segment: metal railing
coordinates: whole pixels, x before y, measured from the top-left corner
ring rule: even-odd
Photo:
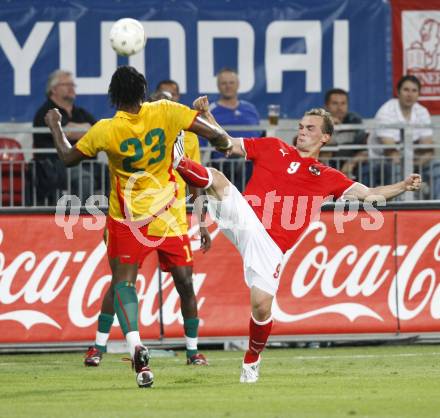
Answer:
[[[109,195],[110,184],[106,160],[96,160],[84,161],[77,167],[65,168],[57,158],[55,149],[14,148],[10,149],[0,149],[0,175],[1,207],[24,207],[55,206],[59,198],[66,193],[78,195],[83,205],[90,195]],[[353,158],[338,156],[338,153],[346,151],[370,151],[374,149],[385,151],[392,149],[399,150],[401,157],[398,163],[386,156],[363,159],[356,163],[347,174],[355,180],[372,187],[399,181],[412,172],[422,173],[423,186],[420,191],[403,195],[399,200],[429,200],[440,199],[440,141],[436,141],[433,145],[414,144],[412,140],[413,130],[419,128],[426,128],[426,125],[411,127],[404,125],[390,125],[382,126],[369,123],[361,125],[336,125],[336,132],[365,130],[371,134],[376,129],[391,128],[400,129],[402,137],[401,143],[394,145],[333,145],[323,147],[321,161],[339,170],[346,171],[346,166]],[[204,164],[214,167],[225,173],[228,178],[242,191],[252,172],[252,164],[241,159],[212,158],[213,147],[206,147],[201,149]],[[277,136],[292,144],[296,131],[282,121],[278,127],[264,123],[257,126],[230,126],[225,128],[231,131],[261,131],[267,136]],[[0,137],[7,136],[13,137],[15,133],[43,133],[50,131],[46,128],[12,128],[4,129],[0,128]],[[419,150],[434,149],[436,156],[424,164],[418,163],[414,157]],[[35,159],[15,159],[12,154],[32,154]],[[55,155],[53,159],[38,159],[40,153]],[[436,133],[440,133],[440,125],[429,125]]]

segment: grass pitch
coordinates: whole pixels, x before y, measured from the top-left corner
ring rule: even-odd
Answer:
[[[71,417],[121,417],[177,417],[181,418],[238,417],[308,417],[312,418],[329,417],[440,417],[440,346],[383,346],[379,347],[308,349],[269,349],[264,354],[259,383],[251,385],[238,384],[242,352],[206,351],[211,364],[207,367],[185,366],[183,352],[173,358],[152,358],[151,364],[156,379],[152,389],[138,389],[134,377],[127,363],[121,362],[121,355],[106,355],[99,368],[84,368],[81,353],[26,355],[0,355],[0,418]]]

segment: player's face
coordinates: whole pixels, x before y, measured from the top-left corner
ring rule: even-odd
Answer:
[[[323,119],[319,116],[312,115],[308,115],[303,117],[299,124],[298,135],[297,139],[296,146],[300,151],[308,152],[312,152],[320,149],[321,146],[329,141],[330,137],[329,135],[322,132]]]
[[[398,99],[401,107],[407,108],[411,108],[417,101],[419,97],[419,90],[417,84],[413,83],[413,82],[408,80],[403,83],[399,91],[398,95]]]
[[[68,75],[61,75],[58,79],[57,83],[52,89],[52,95],[51,97],[57,101],[63,101],[73,103],[76,97],[75,87],[76,87],[72,77]]]
[[[219,75],[217,81],[218,89],[221,97],[225,99],[232,99],[237,97],[239,85],[238,77],[235,73],[231,72],[224,72]]]
[[[180,94],[179,94],[177,86],[173,83],[164,83],[160,85],[160,91],[164,91],[170,93],[173,101],[178,102],[180,98]]]
[[[342,123],[342,121],[346,115],[348,111],[348,101],[346,95],[342,94],[332,94],[329,99],[326,105],[327,110],[329,111],[335,120],[335,123]]]

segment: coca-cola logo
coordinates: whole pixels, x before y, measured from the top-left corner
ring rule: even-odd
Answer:
[[[331,220],[314,222],[286,256],[280,277],[280,293],[273,303],[273,316],[280,324],[297,323],[331,314],[339,316],[342,324],[352,323],[361,317],[379,325],[391,317],[410,321],[418,317],[440,319],[440,223],[430,221],[418,227],[417,234],[395,246],[392,237],[393,217],[389,216],[388,228],[386,233],[370,232],[380,240],[356,236],[356,232],[334,240],[336,227]],[[0,230],[0,321],[14,321],[29,330],[39,325],[44,325],[55,331],[63,332],[68,320],[71,328],[80,329],[93,328],[99,313],[100,301],[111,278],[108,269],[104,242],[92,247],[75,242],[75,250],[57,249],[57,243],[65,242],[62,236],[52,244],[45,245],[50,251],[38,253],[30,242],[11,258],[6,249],[14,239],[12,233],[7,234]],[[207,315],[215,322],[217,308],[228,305],[231,295],[240,294],[240,308],[231,306],[232,312],[248,312],[247,291],[242,282],[238,252],[233,255],[231,244],[218,239],[219,229],[211,231],[214,242],[211,252],[203,256],[216,262],[196,263],[197,273],[194,277],[194,287],[198,298],[200,317]],[[151,269],[148,273],[138,275],[138,287],[140,325],[146,327],[159,322],[158,294],[159,290],[158,270]],[[164,274],[161,282],[164,293],[163,316],[165,325],[182,323],[178,294],[169,275]],[[218,243],[228,258],[227,268],[231,268],[229,258],[234,259],[234,274],[219,269]],[[199,241],[194,238],[198,229],[197,224],[189,230],[193,252],[199,249]],[[377,294],[382,299],[378,305]],[[353,227],[352,232],[362,230]],[[365,220],[365,215],[357,224]],[[218,289],[223,289],[220,297]],[[216,290],[206,291],[210,287]]]
[[[323,307],[292,314],[281,308],[276,298],[273,305],[273,317],[280,322],[294,322],[329,313],[335,313],[343,316],[352,322],[363,315],[379,321],[383,320],[380,314],[374,310],[374,303],[370,306],[357,302],[332,303],[331,299],[341,295],[348,301],[360,296],[371,297],[388,282],[388,308],[393,316],[405,320],[414,319],[429,303],[430,315],[435,319],[440,319],[440,223],[431,227],[414,243],[413,247],[399,246],[395,249],[390,245],[372,245],[361,253],[355,245],[351,244],[340,247],[333,257],[329,257],[329,248],[325,243],[328,233],[326,224],[322,222],[314,222],[292,250],[285,256],[284,267],[300,247],[302,242],[311,237],[316,245],[302,258],[290,279],[290,295],[294,301],[303,299],[318,286]],[[432,263],[416,272],[420,258],[430,246]],[[384,268],[385,260],[395,256],[400,258],[396,272]],[[408,308],[408,302],[425,287],[428,287],[418,305]],[[341,265],[350,265],[349,274],[342,281],[340,271]],[[282,280],[289,280],[289,278],[282,275]],[[301,307],[300,303],[296,303],[292,306]],[[334,285],[337,278],[339,285]]]
[[[0,251],[0,303],[4,308],[8,305],[13,305],[18,302],[24,302],[30,309],[13,309],[0,314],[0,321],[12,320],[21,323],[27,330],[38,324],[44,324],[59,329],[63,328],[56,317],[44,312],[30,308],[37,303],[48,305],[55,303],[61,292],[71,286],[70,292],[67,300],[67,311],[70,322],[75,326],[81,328],[89,327],[95,323],[99,314],[99,308],[91,315],[86,314],[84,309],[101,300],[106,286],[111,282],[111,274],[106,274],[96,279],[96,268],[102,263],[106,263],[106,245],[102,242],[87,255],[86,251],[51,251],[39,260],[33,251],[25,251],[19,254],[6,266],[6,256]],[[159,313],[156,301],[159,290],[158,269],[147,279],[142,273],[138,274],[139,317],[141,325],[148,326],[159,320]],[[170,274],[162,274],[162,289],[167,292],[168,297],[163,303],[162,309],[166,324],[170,324],[176,321],[182,322],[179,304],[180,299]],[[206,278],[205,272],[193,275],[194,290],[197,295]],[[74,277],[68,276],[69,263],[80,263],[81,267],[78,274]],[[200,240],[194,239],[190,241],[192,251],[198,251],[200,247]],[[189,236],[195,238],[198,228],[198,224],[188,231]],[[13,290],[16,281],[22,283],[19,290]],[[198,303],[199,310],[203,305],[204,298],[199,298]],[[0,228],[0,246],[5,238]],[[219,231],[212,232],[212,240],[216,237]],[[27,280],[19,280],[26,273]]]

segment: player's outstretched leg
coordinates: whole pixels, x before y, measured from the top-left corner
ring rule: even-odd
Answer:
[[[213,168],[207,168],[196,162],[189,159],[184,156],[183,143],[183,136],[179,135],[175,142],[173,150],[173,166],[188,185],[199,188],[207,189],[209,194],[214,196],[217,200],[222,200],[224,195],[230,184],[229,180],[219,171]]]
[[[251,288],[251,296],[252,312],[249,324],[249,345],[244,357],[242,366],[242,370],[240,378],[240,383],[255,383],[259,378],[259,372],[261,361],[261,353],[264,349],[271,331],[273,321],[271,315],[271,308],[273,296],[255,286]]]
[[[173,168],[176,169],[184,155],[185,155],[184,146],[184,138],[185,134],[183,130],[181,130],[176,138],[176,139],[173,146]]]
[[[176,169],[188,185],[204,189],[209,187],[212,182],[212,176],[210,170],[199,164],[189,159],[184,156],[184,134],[181,130],[175,141],[173,148],[173,168]]]
[[[181,158],[179,163],[176,167],[177,171],[185,181],[188,184],[195,187],[205,189],[209,188],[211,185],[213,180],[211,170],[187,158]]]
[[[182,158],[181,161],[176,169],[177,171],[188,185],[207,190],[208,194],[218,200],[222,200],[231,184],[224,174],[216,169],[212,168],[207,168],[187,158]]]

